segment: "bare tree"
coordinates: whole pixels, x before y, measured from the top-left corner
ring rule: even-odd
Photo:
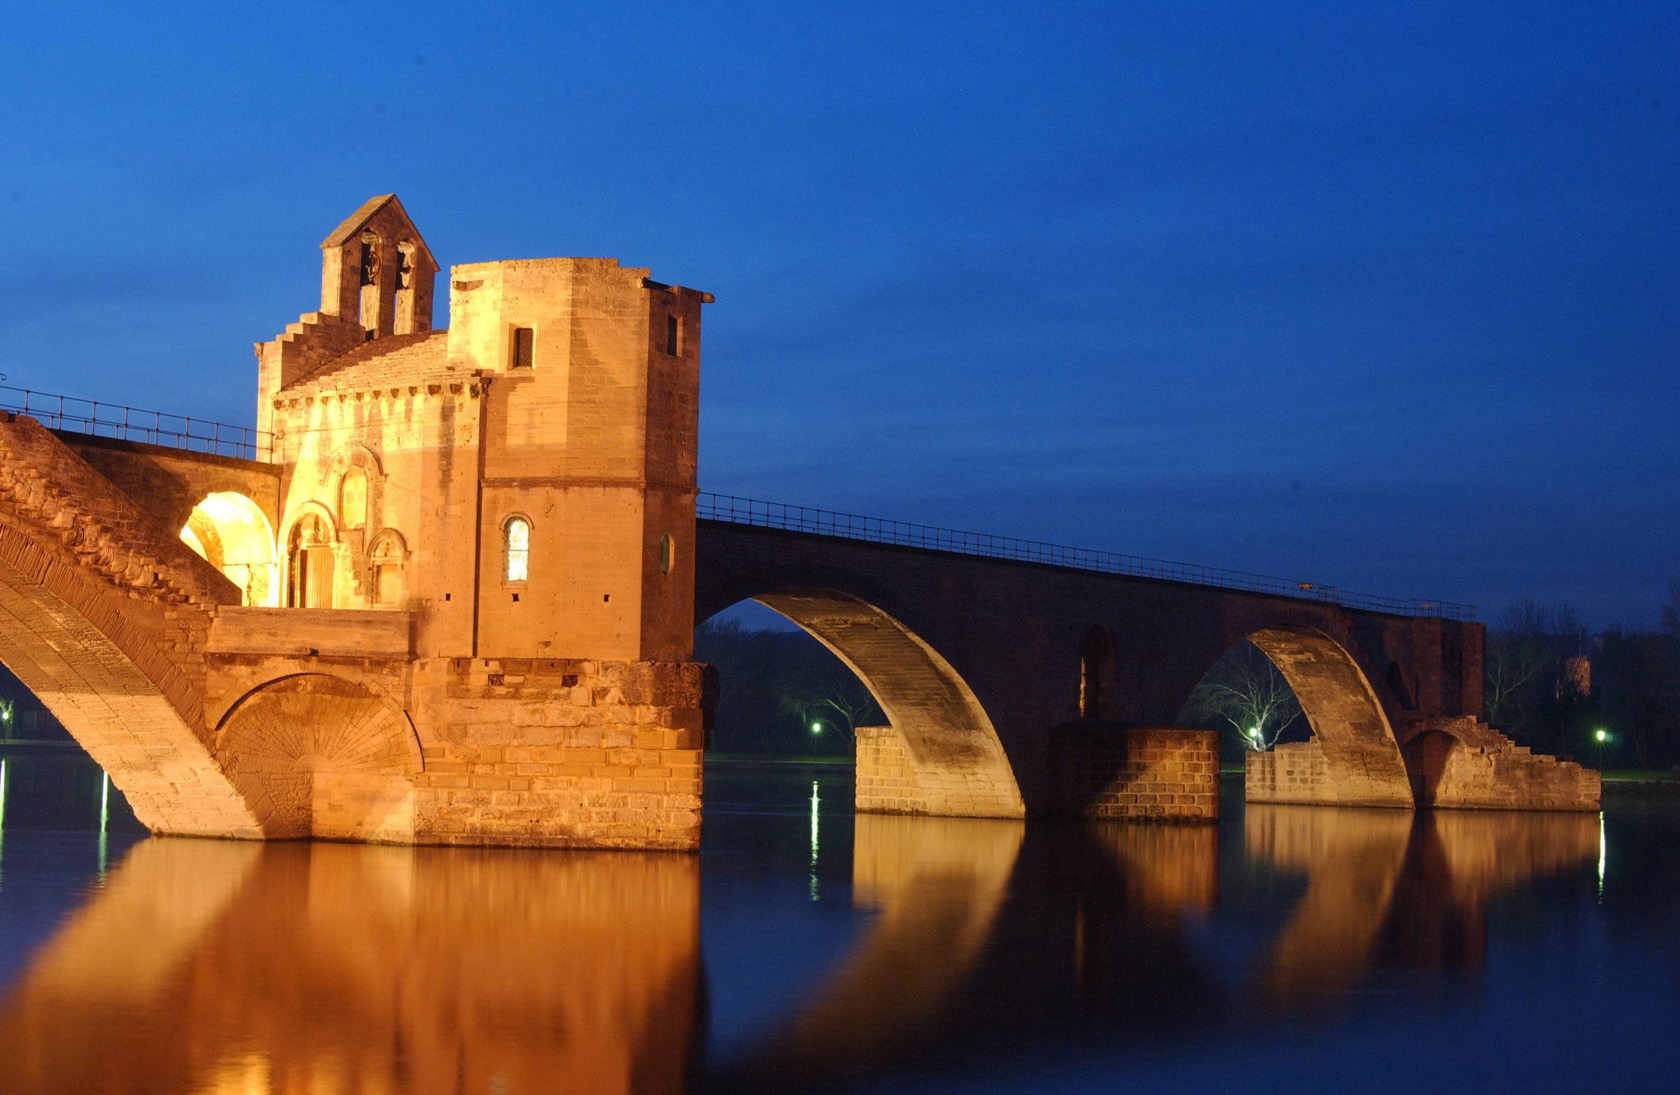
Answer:
[[[862,720],[882,717],[872,697],[860,682],[854,677],[848,680],[830,679],[809,681],[791,691],[784,699],[785,707],[796,714],[804,724],[813,728],[813,734],[820,734],[823,726],[831,725],[841,730],[847,740],[855,740],[855,730]]]
[[[1547,608],[1527,598],[1506,608],[1486,637],[1484,673],[1484,705],[1487,722],[1504,729],[1526,730],[1545,700],[1547,683],[1552,680],[1562,659],[1578,652],[1586,636],[1574,607],[1566,604]]]
[[[1662,629],[1669,635],[1680,638],[1680,579],[1670,580],[1668,586],[1669,602],[1661,608]]]
[[[1286,729],[1303,715],[1298,699],[1275,664],[1256,645],[1245,641],[1232,648],[1207,672],[1195,688],[1186,706],[1186,721],[1224,723],[1230,726],[1247,749],[1258,751],[1270,749]]]

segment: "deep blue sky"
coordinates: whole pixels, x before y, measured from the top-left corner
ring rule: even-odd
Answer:
[[[603,254],[716,294],[703,334],[703,488],[1315,579],[1373,592],[1475,601],[1485,620],[1518,596],[1576,602],[1590,623],[1651,623],[1680,556],[1680,5],[1668,3],[1246,3],[1005,5],[957,4],[474,6],[428,15],[420,5],[277,5],[270,15],[206,5],[10,4],[0,52],[0,367],[13,384],[249,421],[254,398],[251,347],[318,302],[318,240],[369,194],[396,190],[443,264],[508,257]]]

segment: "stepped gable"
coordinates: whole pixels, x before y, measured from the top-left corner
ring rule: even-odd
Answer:
[[[466,378],[477,375],[474,370],[447,361],[448,330],[432,330],[405,335],[394,335],[367,341],[322,363],[284,386],[283,393],[296,395],[302,392],[368,390]]]

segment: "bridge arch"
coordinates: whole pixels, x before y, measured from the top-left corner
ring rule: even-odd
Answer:
[[[215,756],[270,838],[317,838],[409,842],[413,836],[414,778],[423,768],[420,744],[408,717],[390,698],[359,683],[330,674],[302,673],[270,680],[239,699],[222,719],[214,738]]]
[[[751,600],[774,610],[818,640],[859,678],[888,718],[890,726],[858,728],[859,779],[857,797],[860,810],[970,817],[1021,817],[1026,813],[1014,772],[991,719],[969,685],[940,652],[898,618],[865,597],[835,589],[806,587],[782,589],[771,587],[735,600]],[[700,618],[707,618],[728,605],[724,603]]]
[[[1276,666],[1295,695],[1313,734],[1310,742],[1275,746],[1262,764],[1274,768],[1281,765],[1325,789],[1334,789],[1335,800],[1344,804],[1407,807],[1414,804],[1413,782],[1401,749],[1401,737],[1389,715],[1389,703],[1379,693],[1360,658],[1360,646],[1349,633],[1333,633],[1333,627],[1322,621],[1310,626],[1293,622],[1263,623],[1238,637],[1255,645]],[[1253,798],[1257,790],[1251,777],[1249,791]],[[1267,795],[1265,801],[1284,801]]]

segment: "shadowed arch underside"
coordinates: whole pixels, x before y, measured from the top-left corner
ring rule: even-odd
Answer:
[[[269,682],[241,700],[224,719],[216,738],[216,752],[231,780],[249,802],[266,836],[273,838],[316,838],[399,842],[412,842],[414,827],[414,778],[422,767],[419,743],[405,714],[393,702],[345,679],[325,674],[301,674]]]
[[[905,788],[892,811],[968,817],[1023,817],[1025,810],[1015,776],[991,720],[971,690],[945,659],[891,615],[857,598],[828,591],[803,591],[761,595],[753,598],[795,622],[839,657],[864,683],[890,721],[891,749],[903,763]],[[859,730],[860,740],[871,731],[867,728]],[[860,784],[860,808],[865,808]]]
[[[1251,755],[1248,797],[1254,801],[1307,801],[1372,806],[1411,807],[1414,803],[1412,786],[1395,732],[1364,672],[1342,645],[1321,631],[1267,628],[1246,637],[1275,663],[1295,694],[1314,734],[1312,742],[1277,747],[1268,753]],[[1255,780],[1256,761],[1272,776],[1288,774],[1284,779]],[[1313,797],[1296,799],[1295,793],[1305,788]]]

